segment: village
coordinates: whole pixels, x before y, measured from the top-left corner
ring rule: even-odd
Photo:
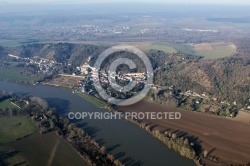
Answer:
[[[115,82],[119,82],[123,85],[125,85],[132,81],[136,82],[136,84],[140,84],[141,86],[145,85],[146,81],[146,74],[144,73],[129,73],[123,74],[114,72],[110,72],[103,70],[99,70],[94,67],[91,67],[87,61],[84,65],[77,67],[76,66],[76,70],[77,71],[72,74],[73,77],[82,77],[83,79],[79,81],[78,91],[80,91],[89,95],[95,96],[99,98],[99,96],[93,84],[94,82],[95,81],[99,79],[100,83],[102,87],[108,87],[110,84],[111,80],[115,80]],[[106,93],[112,95],[110,94],[116,93],[110,88],[106,88]],[[125,94],[124,98],[128,97]],[[89,57],[88,62],[90,59]]]
[[[128,73],[122,74],[119,72],[110,72],[103,70],[99,70],[94,67],[89,65],[90,57],[88,57],[87,61],[82,65],[75,68],[72,75],[66,74],[59,74],[60,76],[72,78],[78,78],[79,81],[77,87],[77,91],[100,99],[100,96],[93,85],[94,81],[99,80],[101,85],[105,89],[106,93],[112,96],[115,95],[116,97],[125,98],[123,99],[129,98],[139,91],[145,86],[147,78],[145,73]],[[181,101],[184,109],[197,110],[213,114],[220,114],[224,116],[235,117],[239,110],[244,111],[250,111],[250,98],[249,100],[249,104],[242,106],[236,101],[231,102],[219,99],[218,97],[210,95],[204,92],[200,94],[192,90],[188,90],[185,92],[174,92],[174,85],[167,87],[152,84],[151,88],[156,91],[156,94],[161,91],[167,92],[178,100],[179,104]],[[37,66],[37,72],[41,74],[49,74],[54,73],[58,66],[63,67],[65,64],[55,62],[55,61],[37,57],[31,58],[24,58],[9,54],[8,56],[16,59],[23,62]],[[124,87],[126,85],[133,80],[136,83],[137,87],[130,92],[126,94],[119,95],[119,90],[118,92],[114,90],[110,83],[112,80]],[[151,97],[150,101],[155,101]],[[186,107],[191,105],[192,108]],[[69,63],[65,65],[70,65]]]
[[[25,62],[26,65],[35,65],[36,67],[36,72],[40,74],[50,74],[54,72],[54,70],[55,72],[58,66],[62,66],[64,64],[60,63],[57,63],[56,61],[43,58],[40,57],[36,57],[36,56],[32,58],[24,58],[10,54],[8,54],[8,56],[15,59],[20,61],[21,62]]]
[[[250,104],[243,106],[236,101],[231,102],[219,99],[218,97],[210,95],[205,92],[200,94],[192,90],[188,90],[185,92],[174,93],[174,85],[168,87],[164,87],[154,84],[150,87],[157,92],[156,94],[161,91],[165,91],[176,98],[180,102],[182,102],[183,108],[190,110],[197,111],[223,116],[227,116],[233,118],[237,115],[238,111],[250,111]],[[88,64],[90,57],[89,57],[88,61],[84,64],[82,66],[76,67],[76,72],[73,73],[72,76],[80,77],[84,78],[79,81],[78,89],[78,93],[79,92],[99,98],[101,98],[93,86],[93,82],[98,78],[101,84],[101,85],[105,90],[107,94],[112,95],[118,94],[113,89],[109,87],[111,79],[113,79],[117,82],[122,83],[125,85],[129,83],[130,81],[134,81],[138,84],[145,85],[147,78],[145,73],[129,73],[123,74],[112,72],[109,73],[104,70],[97,70],[96,68],[92,67]],[[128,98],[132,94],[126,95],[122,95],[123,98]],[[153,98],[149,100],[154,101]],[[135,91],[131,94],[136,93]]]

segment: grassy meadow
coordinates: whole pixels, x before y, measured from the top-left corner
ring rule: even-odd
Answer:
[[[236,53],[236,46],[232,44],[228,43],[221,42],[219,43],[204,43],[192,46],[187,44],[163,43],[150,43],[144,42],[146,43],[139,43],[131,44],[143,51],[147,51],[153,49],[162,51],[166,53],[174,53],[193,54],[201,56],[205,57],[203,58],[205,59],[215,59],[227,57],[231,56]]]
[[[135,46],[145,52],[146,52],[152,49],[162,51],[166,53],[175,53],[192,54],[205,57],[203,58],[206,59],[215,59],[232,56],[232,55],[236,53],[236,49],[237,49],[235,45],[231,43],[220,42],[214,43],[203,43],[194,45],[188,44],[181,44],[165,42],[120,42],[116,43],[110,42],[85,42],[81,44],[85,43],[99,45],[110,46],[122,44]]]
[[[0,80],[14,81],[19,82],[25,82],[34,81],[38,80],[38,78],[24,75],[19,74],[18,72],[13,70],[7,69],[0,69]]]
[[[96,106],[100,108],[103,108],[107,105],[103,102],[102,102],[95,98],[84,94],[82,93],[76,93],[83,98]]]
[[[29,118],[25,116],[6,116],[4,117],[0,117],[0,145],[3,144],[10,142],[31,134],[38,131],[38,128],[33,121]]]
[[[204,56],[204,59],[213,59],[222,58],[226,57],[231,56],[236,53],[236,46],[232,44],[226,43],[202,43],[204,44],[195,45],[194,47],[195,53],[199,55]]]
[[[2,109],[9,108],[7,109],[11,109],[18,108],[16,106],[11,103],[11,100],[13,99],[7,99],[5,100],[0,102],[0,110]]]
[[[82,157],[77,153],[75,149],[62,138],[58,136],[53,132],[51,132],[42,135],[38,133],[29,136],[19,140],[0,146],[0,156],[3,155],[7,156],[4,161],[10,165],[21,165],[19,166],[28,165],[42,166],[49,165],[62,165],[85,166],[89,166]]]

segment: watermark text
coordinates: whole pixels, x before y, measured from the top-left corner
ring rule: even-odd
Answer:
[[[68,118],[72,120],[73,119],[79,120],[82,119],[108,119],[106,120],[113,119],[123,119],[121,118],[130,119],[134,119],[141,120],[145,119],[150,120],[150,119],[155,120],[153,119],[163,120],[161,119],[170,120],[177,120],[181,119],[181,113],[179,112],[123,112],[125,113],[113,112],[71,112],[68,114]]]

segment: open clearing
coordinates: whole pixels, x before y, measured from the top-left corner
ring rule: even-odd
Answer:
[[[162,51],[166,53],[175,53],[192,54],[205,57],[203,58],[206,59],[215,59],[227,57],[231,56],[235,54],[237,49],[235,45],[231,43],[226,43],[222,42],[216,43],[204,43],[191,46],[189,45],[183,44],[179,44],[163,42],[159,43],[149,42],[143,42],[139,43],[126,43],[132,45],[142,50],[143,51],[148,51],[152,49]]]
[[[38,78],[22,75],[17,72],[17,71],[6,69],[0,69],[0,80],[4,80],[13,81],[21,82],[36,81],[37,79]]]
[[[0,46],[7,47],[16,47],[21,45],[22,44],[15,40],[0,40]]]
[[[232,43],[219,42],[213,43],[203,43],[194,45],[188,44],[181,44],[165,42],[157,42],[153,41],[139,42],[118,42],[98,41],[100,42],[92,41],[86,41],[82,42],[76,41],[71,41],[71,43],[80,44],[87,44],[100,45],[108,47],[124,44],[125,45],[131,45],[136,47],[146,52],[152,49],[162,51],[166,53],[174,53],[191,54],[200,56],[204,56],[204,59],[216,59],[231,56],[235,54],[237,49],[235,45]],[[50,41],[52,42],[47,42],[50,43],[58,43],[58,41]]]
[[[81,77],[76,77],[72,76],[68,77],[64,76],[59,76],[55,78],[51,80],[50,80],[47,82],[42,82],[45,84],[54,85],[52,86],[57,86],[66,87],[71,89],[78,85],[80,80],[84,79],[83,78],[83,76]]]
[[[73,147],[60,137],[53,132],[51,132],[46,134],[42,135],[38,133],[35,134],[14,142],[9,143],[0,147],[0,157],[5,154],[8,157],[4,160],[11,165],[17,165],[22,166],[26,165],[43,166],[53,166],[51,165],[60,166],[86,166],[90,165],[86,163],[80,155],[75,151]]]
[[[13,99],[7,99],[5,100],[0,102],[0,110],[2,109],[9,108],[7,109],[11,109],[18,108],[16,106],[11,103],[11,100]]]
[[[204,44],[198,44],[194,46],[194,49],[197,51],[206,51],[213,50],[213,48],[211,44],[206,44],[208,43]]]
[[[236,46],[230,43],[226,43],[222,42],[220,43],[206,43],[194,45],[193,47],[197,55],[205,56],[204,57],[204,59],[214,59],[226,57],[231,56],[236,53]]]
[[[89,44],[94,44],[108,46],[116,45],[121,44],[131,45],[136,47],[142,50],[143,51],[148,51],[152,49],[162,51],[166,53],[175,53],[192,54],[202,56],[204,56],[204,59],[214,59],[226,57],[231,56],[236,53],[236,49],[237,49],[235,45],[231,43],[220,42],[214,43],[203,43],[191,46],[190,44],[180,44],[165,42],[152,42],[148,41],[150,42],[120,42],[116,43],[108,42],[101,42],[97,43],[93,42],[85,42]]]
[[[132,43],[130,44],[142,50],[143,51],[148,51],[152,49],[154,50],[158,50],[162,51],[166,53],[177,53],[177,50],[173,47],[170,45],[167,44],[169,43],[154,43],[146,42],[143,42],[139,43]]]
[[[31,134],[38,131],[38,128],[33,121],[29,118],[25,116],[7,116],[3,117],[0,117],[0,145],[6,143],[17,140],[18,139]]]
[[[87,94],[79,93],[77,94],[80,96],[91,103],[100,108],[104,108],[106,105],[104,102],[100,101],[98,101],[100,100],[96,98],[88,95]]]
[[[154,126],[162,131],[169,130],[185,137],[189,138],[189,140],[200,144],[203,148],[209,152],[209,155],[218,156],[220,161],[225,161],[229,163],[238,164],[246,164],[250,162],[249,153],[250,155],[250,124],[248,123],[233,120],[222,117],[218,117],[210,115],[188,111],[181,110],[174,108],[165,107],[152,103],[142,101],[134,105],[118,108],[121,110],[131,112],[180,112],[182,116],[180,120],[174,120],[156,119],[144,120],[144,122],[153,126]]]

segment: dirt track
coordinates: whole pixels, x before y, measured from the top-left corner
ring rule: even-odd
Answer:
[[[169,130],[185,137],[191,138],[190,136],[198,138],[197,144],[199,142],[203,149],[207,150],[210,156],[211,155],[219,157],[219,160],[229,163],[238,164],[245,164],[250,163],[250,124],[229,119],[222,117],[218,117],[210,115],[204,114],[181,110],[174,108],[169,108],[165,107],[152,103],[142,101],[134,105],[125,107],[121,107],[120,110],[132,112],[141,112],[145,111],[150,112],[172,112],[176,111],[181,112],[182,116],[181,120],[144,120],[144,122],[154,125],[162,131]],[[183,133],[183,131],[186,132],[188,133]],[[195,141],[195,139],[192,140]]]

